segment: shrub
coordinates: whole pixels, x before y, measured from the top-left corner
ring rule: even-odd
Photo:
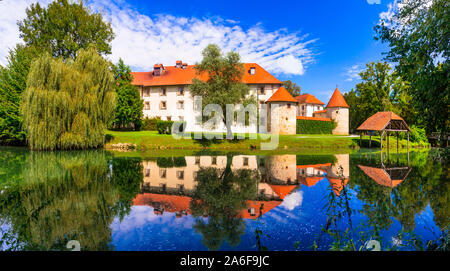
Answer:
[[[413,125],[409,128],[411,129],[410,136],[410,140],[413,142],[418,142],[416,143],[424,142],[428,142],[428,139],[426,135],[425,129],[423,128],[418,127],[414,125]]]
[[[171,134],[175,131],[172,131],[172,127],[177,127],[178,129],[177,133],[183,133],[186,125],[186,122],[182,121],[169,121],[157,120],[157,129],[159,134]],[[179,124],[174,126],[174,123]]]
[[[148,118],[150,117],[145,117],[143,120],[143,124],[142,129],[148,131],[157,131],[157,121],[160,120],[160,117]]]
[[[157,163],[158,167],[163,168],[181,167],[185,167],[187,165],[186,162],[185,157],[158,157],[157,159]]]
[[[336,123],[333,121],[329,121],[309,120],[297,119],[296,128],[296,133],[299,134],[332,134],[333,129],[336,127]]]

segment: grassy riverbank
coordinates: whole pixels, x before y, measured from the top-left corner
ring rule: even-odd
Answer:
[[[208,140],[206,139],[198,140],[191,138],[176,139],[170,135],[161,135],[153,131],[141,131],[137,132],[119,131],[107,131],[107,143],[105,148],[109,149],[114,148],[115,144],[122,143],[135,144],[138,151],[157,150],[192,150],[197,151],[201,150],[218,151],[237,151],[241,152],[252,151],[261,151],[261,143],[269,142],[270,139],[263,140],[259,134],[257,139],[248,139],[248,134],[246,139],[224,140]],[[357,148],[357,142],[352,137],[329,135],[310,135],[306,136],[296,135],[279,135],[278,149],[272,150],[277,152],[284,151],[294,152],[303,151],[312,151],[310,150],[322,151],[326,150],[331,152],[336,151],[350,151]]]

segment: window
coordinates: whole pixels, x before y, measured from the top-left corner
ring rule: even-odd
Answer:
[[[161,183],[160,186],[161,186],[163,191],[167,191],[166,190],[167,185],[165,183]]]
[[[184,109],[184,101],[178,101],[177,104],[177,109]]]
[[[217,165],[217,158],[218,157],[214,156],[212,158],[212,165]]]
[[[167,121],[171,121],[171,116],[167,116]]]
[[[145,177],[150,177],[150,170],[151,169],[147,168],[145,170]]]
[[[255,74],[255,67],[251,67],[250,70],[250,74],[253,75]]]
[[[160,169],[160,177],[162,178],[166,178],[167,171],[166,170],[166,169]]]
[[[303,104],[302,106],[302,110],[304,110],[305,109]]]
[[[243,164],[244,166],[248,166],[249,160],[249,158],[248,157],[244,157]]]
[[[160,109],[163,110],[167,109],[166,101],[162,101],[160,104]]]
[[[179,87],[178,90],[178,95],[180,96],[184,96],[184,87]]]
[[[184,178],[184,171],[177,171],[177,178],[181,180],[185,179]]]
[[[263,85],[262,87],[259,88],[259,93],[260,95],[264,95],[265,94],[265,90]]]
[[[150,92],[149,88],[145,88],[144,91],[144,97],[149,97],[150,96]]]
[[[150,110],[150,101],[149,103],[148,101],[144,103],[144,110]]]
[[[166,88],[162,88],[161,92],[161,96],[166,96]]]
[[[200,164],[200,157],[198,156],[196,157],[195,158],[195,164],[198,165]]]
[[[291,104],[289,102],[287,105],[288,110],[289,109],[291,108]]]
[[[184,185],[183,184],[179,184],[177,185],[180,193],[183,193],[184,191]]]

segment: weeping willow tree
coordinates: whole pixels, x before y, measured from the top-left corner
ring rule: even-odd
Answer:
[[[55,59],[46,54],[37,59],[32,65],[27,80],[27,88],[24,94],[21,111],[23,116],[23,126],[27,134],[27,141],[32,150],[79,149],[83,149],[101,147],[104,143],[106,126],[113,120],[116,101],[116,96],[112,86],[114,80],[110,68],[110,64],[98,54],[94,48],[85,50],[81,48],[75,61],[69,60],[65,63],[62,59]]]

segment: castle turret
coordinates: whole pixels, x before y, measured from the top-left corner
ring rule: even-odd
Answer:
[[[271,133],[286,134],[296,134],[296,121],[297,105],[297,101],[284,87],[280,87],[266,102],[269,106],[268,107],[268,125]],[[271,113],[278,117],[277,122],[279,123],[272,123],[272,118]],[[274,105],[277,105],[276,109]],[[274,109],[272,113],[272,108]]]
[[[333,134],[344,135],[349,135],[349,107],[340,91],[336,88],[331,98],[326,107],[327,116],[336,122],[337,124],[336,128],[332,132]]]

